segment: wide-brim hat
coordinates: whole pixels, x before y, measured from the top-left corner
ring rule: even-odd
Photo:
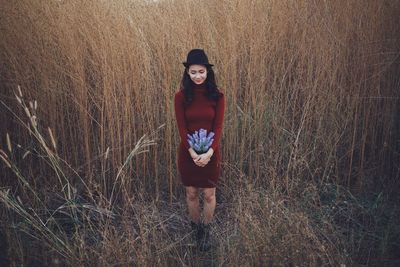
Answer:
[[[194,64],[201,65],[209,66],[211,67],[215,65],[209,63],[208,58],[206,54],[203,49],[193,49],[188,53],[186,62],[182,62],[185,67],[189,67],[189,66]]]

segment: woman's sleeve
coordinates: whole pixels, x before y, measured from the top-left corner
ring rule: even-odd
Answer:
[[[175,113],[177,124],[180,136],[183,143],[187,150],[191,147],[190,146],[187,140],[187,136],[188,132],[187,130],[186,123],[184,115],[184,99],[183,94],[179,92],[175,94],[174,102],[175,112]]]
[[[215,151],[218,146],[219,146],[220,140],[222,133],[224,115],[225,105],[225,98],[223,93],[221,93],[221,95],[217,102],[216,109],[216,116],[214,120],[213,130],[215,135],[214,136],[214,140],[211,146],[211,148]]]

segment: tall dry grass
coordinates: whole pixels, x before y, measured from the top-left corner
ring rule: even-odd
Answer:
[[[2,201],[11,209],[3,209],[2,234],[7,242],[7,260],[16,263],[51,263],[53,253],[61,256],[60,261],[69,263],[167,265],[285,265],[289,264],[334,265],[353,263],[374,264],[392,260],[391,250],[399,246],[395,241],[397,209],[391,209],[392,194],[398,189],[399,117],[399,1],[201,1],[40,1],[2,1],[0,8],[0,57],[2,146],[4,162],[1,181]],[[176,149],[179,141],[173,110],[173,96],[178,88],[186,53],[193,47],[204,48],[215,65],[218,83],[226,94],[227,102],[223,142],[223,168],[215,233],[220,240],[218,249],[206,257],[186,247],[187,233],[182,192],[176,169]],[[347,192],[371,196],[363,202]],[[25,110],[15,98],[14,92],[25,99]],[[47,242],[42,246],[30,239],[29,234]],[[19,234],[10,229],[23,229],[29,236]],[[34,249],[23,244],[27,240],[37,245]],[[33,114],[37,120],[37,133],[32,122]],[[54,225],[42,224],[43,220],[55,221]],[[146,135],[147,143],[138,142]],[[36,113],[26,116],[26,109]],[[47,252],[48,247],[54,247],[54,252]],[[16,92],[19,84],[23,94]]]

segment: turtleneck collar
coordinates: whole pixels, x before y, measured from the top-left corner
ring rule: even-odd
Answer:
[[[198,84],[194,84],[193,89],[205,89],[205,83],[204,83],[197,85]]]

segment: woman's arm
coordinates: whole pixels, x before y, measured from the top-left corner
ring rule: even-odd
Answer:
[[[223,93],[221,93],[221,95],[217,102],[216,109],[216,115],[214,120],[213,129],[215,135],[214,136],[214,140],[211,146],[214,152],[215,151],[219,144],[222,133],[223,124],[225,107],[225,98]]]
[[[189,150],[191,148],[187,140],[187,133],[188,135],[186,120],[185,122],[184,109],[184,96],[181,90],[175,94],[174,100],[175,114],[178,128],[181,139],[185,147],[185,148]]]

